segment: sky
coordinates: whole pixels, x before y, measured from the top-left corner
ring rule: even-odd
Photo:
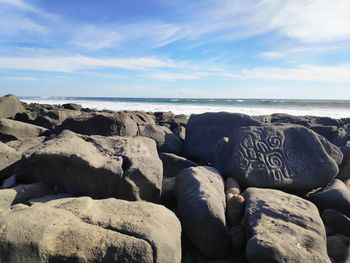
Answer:
[[[0,94],[14,93],[19,96],[86,96],[109,97],[263,98],[332,99],[350,99],[350,0],[188,0],[61,0],[57,1],[43,0],[0,0]]]

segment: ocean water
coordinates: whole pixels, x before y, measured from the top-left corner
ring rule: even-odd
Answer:
[[[71,103],[76,103],[80,104],[84,107],[96,109],[100,110],[105,109],[118,111],[121,110],[140,110],[148,112],[165,111],[171,111],[176,114],[183,114],[187,115],[208,112],[215,112],[222,111],[240,113],[251,115],[267,115],[275,113],[285,113],[300,116],[307,115],[322,116],[326,116],[334,118],[339,118],[350,117],[350,100],[301,100],[279,99],[196,99],[190,98],[186,99],[180,98],[120,98],[98,97],[21,97],[20,99],[28,103],[58,104]]]

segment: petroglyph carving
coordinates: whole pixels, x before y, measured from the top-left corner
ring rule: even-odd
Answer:
[[[252,174],[260,175],[264,173],[268,175],[268,179],[277,182],[282,182],[292,177],[297,177],[302,175],[307,172],[308,167],[302,164],[300,156],[297,150],[289,146],[285,146],[285,138],[283,134],[277,130],[260,127],[256,127],[245,133],[240,141],[239,162],[240,168],[243,170],[248,171]]]

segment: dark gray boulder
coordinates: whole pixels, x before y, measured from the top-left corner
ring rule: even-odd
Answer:
[[[166,177],[176,177],[179,173],[182,170],[186,168],[199,166],[195,163],[183,157],[170,153],[160,153],[159,156],[162,162],[163,166],[163,176]]]
[[[182,150],[182,142],[171,130],[166,127],[161,126],[157,125],[147,124],[143,126],[139,126],[139,134],[142,136],[147,137],[152,139],[156,142],[157,146],[159,152],[165,152],[177,154],[181,154]]]
[[[136,123],[127,114],[122,112],[110,113],[85,113],[76,117],[70,117],[66,119],[58,129],[61,130],[67,129],[79,134],[88,135],[95,135],[112,136],[116,135],[121,136],[136,136],[138,133],[138,128]]]
[[[307,262],[331,262],[327,254],[326,237],[324,226],[315,205],[308,201],[294,195],[291,195],[278,190],[253,188],[248,188],[243,194],[246,200],[245,213],[247,242],[246,249],[246,257],[249,262],[298,262],[302,263]]]
[[[31,206],[17,205],[0,213],[0,226],[7,226],[0,229],[0,262],[7,262],[124,262],[137,263],[141,262],[154,263],[181,262],[181,227],[179,221],[173,213],[162,206],[144,202],[129,202],[112,198],[103,200],[93,200],[87,197],[80,198],[69,198],[56,200],[45,203],[36,203]]]
[[[316,204],[317,207],[322,211],[325,209],[333,209],[338,211],[342,213],[348,217],[350,217],[350,191],[341,180],[335,179],[333,183],[323,189],[311,194],[308,196],[309,200]]]
[[[80,104],[70,103],[66,103],[68,104],[64,104],[61,106],[65,109],[80,111],[82,110],[82,106]]]
[[[214,166],[226,177],[233,177],[243,186],[264,187],[286,189],[310,189],[325,186],[338,174],[338,167],[337,163],[342,160],[342,154],[340,150],[325,139],[321,137],[314,132],[302,126],[294,125],[265,125],[261,126],[242,127],[231,132],[234,134],[229,138],[221,141],[218,147],[214,162]]]
[[[37,147],[32,148],[24,154],[24,158],[18,163],[14,172],[19,182],[33,182],[37,181],[59,186],[64,191],[76,195],[86,195],[98,198],[116,197],[131,200],[144,200],[158,202],[160,197],[162,178],[162,169],[161,162],[157,155],[155,143],[151,140],[147,138],[139,137],[132,138],[128,137],[109,137],[95,136],[83,138],[69,131],[65,131],[58,137],[45,142]]]
[[[336,210],[330,209],[325,209],[322,213],[322,219],[326,227],[330,229],[333,233],[338,234],[344,235],[350,237],[350,218],[349,218],[340,212]]]
[[[16,114],[20,112],[24,112],[25,110],[21,103],[16,97],[15,95],[6,95],[2,97],[0,97],[0,118],[13,118]]]
[[[331,258],[333,262],[346,263],[350,262],[346,259],[350,259],[348,254],[350,247],[350,238],[342,235],[336,234],[338,235],[334,235],[327,237],[327,249],[329,257]]]
[[[183,228],[190,241],[206,256],[214,258],[221,258],[227,256],[229,251],[229,237],[226,229],[225,210],[226,205],[223,179],[215,168],[203,166],[193,167],[182,170],[176,178],[176,183],[175,188],[178,205],[178,214]]]
[[[337,176],[337,178],[343,181],[350,179],[350,144],[347,144],[340,147],[340,149],[343,154],[343,158],[342,162],[339,167],[339,173]]]
[[[214,113],[192,114],[189,119],[186,128],[186,136],[183,149],[184,156],[190,159],[212,163],[214,158],[218,141],[224,137],[227,137],[233,135],[233,129],[244,126],[249,126],[260,125],[260,122],[246,115],[223,112]]]
[[[14,120],[2,118],[1,120],[0,118],[0,139],[1,141],[6,142],[13,140],[21,140],[26,139],[32,137],[36,137],[49,134],[48,130],[42,127],[34,125],[21,122]]]

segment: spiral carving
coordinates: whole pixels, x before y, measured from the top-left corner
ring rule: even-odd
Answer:
[[[268,139],[266,139],[269,145],[274,148],[281,147],[282,145],[282,138],[277,135],[271,135],[266,138]]]
[[[268,164],[271,168],[282,168],[283,166],[283,160],[281,154],[277,152],[273,152],[266,155],[266,160]]]

